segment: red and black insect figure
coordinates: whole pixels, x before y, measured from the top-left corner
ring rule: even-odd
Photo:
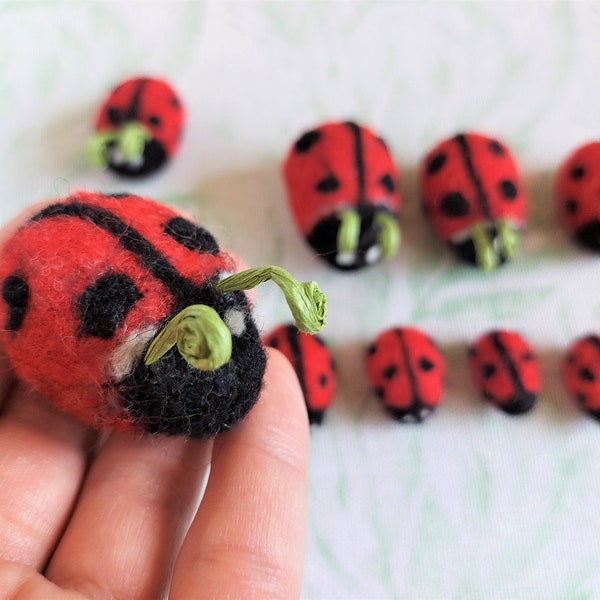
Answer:
[[[292,365],[296,373],[304,395],[310,423],[318,424],[322,422],[325,412],[333,401],[337,387],[337,381],[334,365],[331,354],[322,338],[318,335],[312,335],[302,332],[293,324],[278,326],[264,338],[264,345],[278,349],[285,355]]]
[[[517,333],[503,330],[497,330],[482,335],[469,350],[469,364],[473,381],[484,398],[508,414],[517,415],[526,413],[534,406],[541,386],[541,378],[537,359],[529,343]]]
[[[596,335],[590,335],[577,340],[570,346],[565,355],[562,374],[565,387],[581,409],[600,422],[600,337]]]
[[[395,418],[403,422],[421,422],[435,410],[442,400],[446,363],[442,354],[433,341],[420,330],[408,327],[389,329],[380,334],[368,348],[366,363],[368,379],[375,392],[389,413]]]
[[[227,276],[236,266],[207,230],[158,203],[133,196],[79,192],[65,200],[47,206],[32,217],[6,241],[0,253],[0,340],[18,376],[51,400],[58,407],[94,427],[204,438],[226,430],[246,415],[258,397],[265,368],[265,354],[243,288],[235,279],[254,270]]]
[[[163,80],[139,77],[127,80],[114,89],[101,108],[96,121],[96,133],[89,143],[88,154],[91,162],[98,166],[107,167],[119,174],[126,176],[140,176],[152,173],[164,165],[177,151],[184,127],[185,111],[179,98],[171,86]]]
[[[521,187],[516,164],[507,147],[496,139],[475,133],[458,134],[440,143],[429,152],[421,165],[420,180],[423,208],[433,228],[441,240],[449,244],[460,258],[485,270],[490,270],[514,256],[517,248],[520,230],[524,227],[527,216],[527,199]]]
[[[320,257],[341,270],[356,270],[396,254],[400,241],[398,218],[401,202],[398,173],[385,142],[369,129],[352,122],[339,123],[327,123],[304,133],[290,148],[283,168],[292,212],[301,233]]]
[[[592,142],[579,148],[570,155],[558,169],[555,180],[555,194],[559,218],[565,228],[576,241],[582,246],[595,251],[600,251],[600,142]]]

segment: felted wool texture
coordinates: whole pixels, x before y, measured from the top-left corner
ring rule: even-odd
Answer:
[[[433,412],[441,402],[443,393],[446,362],[444,357],[432,339],[418,329],[409,327],[399,327],[384,330],[367,349],[366,364],[367,376],[374,391],[388,412],[395,418],[404,422],[421,422]]]
[[[580,408],[597,420],[600,420],[600,336],[593,334],[579,339],[572,343],[565,354],[562,371],[563,382],[568,392]]]
[[[482,335],[469,350],[469,365],[473,381],[484,399],[490,402],[508,414],[515,415],[523,414],[532,409],[535,404],[541,385],[541,377],[537,358],[530,344],[519,333],[503,330],[496,330]]]
[[[146,142],[142,164],[134,165],[123,162],[118,163],[111,159],[108,168],[122,175],[131,176],[140,176],[155,172],[176,154],[184,131],[185,117],[185,110],[179,97],[170,84],[161,79],[142,77],[128,79],[118,85],[104,102],[97,116],[95,126],[97,133],[116,132],[127,123],[134,122],[141,124],[151,133],[151,139]]]
[[[600,251],[600,209],[598,198],[600,187],[600,141],[596,141],[581,146],[569,155],[560,166],[555,177],[555,196],[559,218],[563,226],[578,243],[591,250]]]
[[[286,324],[276,328],[263,338],[264,345],[275,348],[284,354],[294,368],[303,392],[310,422],[318,424],[322,422],[325,412],[333,402],[337,388],[337,379],[333,360],[330,352],[323,338],[318,335],[310,335],[300,331],[294,324]]]
[[[527,220],[528,200],[521,183],[517,165],[508,148],[498,140],[478,133],[471,132],[457,135],[441,142],[428,152],[421,164],[419,178],[423,209],[433,229],[442,241],[450,243],[461,257],[474,264],[474,250],[470,232],[477,223],[487,224],[492,236],[498,234],[494,224],[500,219],[505,219],[517,229],[523,228]]]
[[[83,191],[48,206],[32,217],[6,241],[0,253],[0,334],[8,356],[18,375],[58,406],[93,427],[184,434],[205,438],[231,426],[251,409],[260,392],[266,359],[244,292],[219,295],[213,287],[221,276],[234,270],[234,262],[228,254],[221,251],[213,236],[206,230],[154,201],[126,195],[108,196]],[[231,361],[215,371],[199,372],[174,353],[150,367],[143,366],[143,356],[154,335],[184,307],[195,304],[206,304],[213,307],[225,322],[238,310]],[[246,326],[240,329],[240,318]]]
[[[283,170],[291,211],[300,232],[320,257],[326,260],[335,267],[343,269],[355,269],[366,265],[364,254],[377,238],[378,228],[373,219],[375,214],[381,212],[397,219],[401,205],[399,186],[399,172],[384,141],[368,128],[352,122],[330,122],[304,132],[290,148],[283,166]],[[361,218],[361,228],[358,263],[344,267],[335,263],[336,244],[339,225],[338,212],[348,208],[356,208]]]

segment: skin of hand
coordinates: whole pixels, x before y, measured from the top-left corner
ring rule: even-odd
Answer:
[[[0,347],[0,599],[63,600],[90,598],[106,599],[277,598],[292,598],[300,596],[306,533],[309,426],[301,390],[291,365],[280,353],[269,348],[263,393],[248,417],[231,430],[210,441],[160,436],[136,436],[115,432],[98,434],[55,408],[20,381],[16,381]]]

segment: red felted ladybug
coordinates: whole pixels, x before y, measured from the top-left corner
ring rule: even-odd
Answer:
[[[521,335],[509,331],[499,330],[490,332],[480,337],[469,350],[469,364],[473,380],[484,398],[497,406],[508,414],[515,415],[526,413],[534,406],[541,384],[541,379],[537,359],[529,343]]]
[[[90,142],[88,149],[89,158],[96,165],[109,168],[123,176],[138,176],[152,173],[164,165],[177,151],[184,127],[185,111],[179,98],[171,86],[163,80],[143,77],[127,80],[115,88],[103,105],[96,120],[96,134]]]
[[[279,326],[264,338],[264,345],[278,349],[286,356],[294,368],[303,391],[310,422],[320,424],[326,410],[332,402],[336,392],[337,382],[335,371],[331,355],[323,339],[317,335],[311,335],[302,332],[293,324]]]
[[[407,327],[389,329],[380,334],[368,349],[366,364],[369,381],[388,412],[395,418],[404,422],[422,422],[440,403],[443,392],[446,363],[444,357],[431,339],[418,329]]]
[[[596,335],[589,335],[578,340],[572,344],[566,353],[563,365],[563,379],[565,387],[580,407],[594,418],[600,421],[600,337]]]
[[[600,142],[592,142],[581,147],[571,154],[558,169],[555,180],[555,193],[559,217],[563,225],[578,243],[591,250],[600,251]]]
[[[398,173],[385,142],[369,129],[352,122],[324,124],[303,134],[290,149],[284,164],[284,172],[291,208],[300,231],[321,258],[341,270],[354,270],[377,262],[383,257],[393,256],[397,251],[400,240],[398,217],[401,201],[398,185]]]
[[[259,395],[266,359],[244,290],[270,278],[283,278],[294,294],[302,294],[301,306],[317,306],[315,323],[324,319],[324,300],[314,282],[300,286],[284,271],[275,267],[252,269],[226,277],[236,266],[208,231],[158,203],[133,196],[80,192],[40,210],[9,238],[0,250],[0,340],[18,376],[66,411],[95,427],[208,437],[231,427],[249,411]]]
[[[525,225],[527,213],[527,199],[521,187],[516,165],[507,147],[495,139],[475,133],[458,134],[440,143],[429,152],[421,165],[420,182],[424,211],[438,236],[452,247],[460,258],[485,270],[490,270],[514,256],[518,240],[518,233]]]

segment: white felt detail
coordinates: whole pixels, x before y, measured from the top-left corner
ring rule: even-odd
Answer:
[[[353,252],[339,252],[335,258],[336,263],[341,266],[347,266],[352,265],[355,261],[357,255]]]
[[[225,323],[230,330],[233,335],[238,336],[242,335],[246,329],[245,316],[243,312],[239,310],[234,309],[230,309],[225,313],[224,320]]]
[[[379,245],[373,245],[366,251],[365,256],[365,261],[369,264],[373,264],[380,260],[382,254],[381,249]]]
[[[156,334],[157,328],[153,327],[145,330],[136,330],[132,332],[125,342],[115,349],[109,362],[108,367],[108,373],[110,377],[119,380],[123,378],[131,372],[140,358],[147,344]]]

